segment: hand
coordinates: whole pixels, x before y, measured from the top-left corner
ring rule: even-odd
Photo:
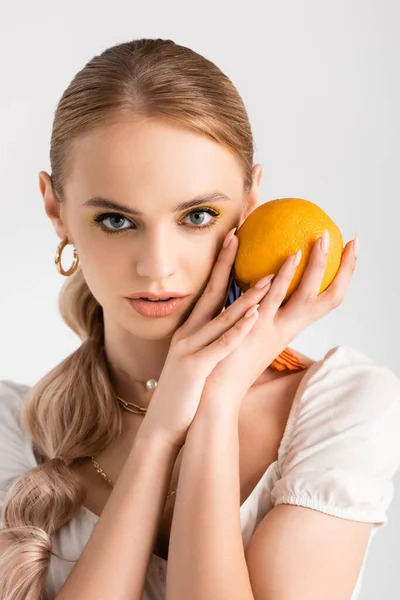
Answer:
[[[176,449],[184,444],[187,432],[194,418],[199,405],[206,380],[218,363],[229,355],[243,340],[251,330],[257,318],[254,314],[246,319],[245,313],[261,300],[266,290],[251,288],[224,311],[222,311],[227,297],[227,289],[236,252],[235,237],[233,243],[222,249],[214,266],[206,288],[185,323],[173,335],[169,351],[158,383],[140,430],[140,434],[146,437],[151,434],[161,437]]]
[[[247,335],[233,351],[216,366],[205,384],[198,414],[209,409],[213,410],[217,409],[238,411],[243,397],[256,380],[271,363],[303,329],[341,304],[355,269],[357,259],[354,253],[354,241],[350,241],[343,250],[340,267],[335,278],[327,289],[318,295],[326,268],[327,257],[320,248],[320,240],[316,241],[305,271],[298,287],[286,303],[282,304],[297,267],[294,263],[295,254],[288,258],[270,285],[265,296],[260,302],[258,320]],[[240,297],[232,305],[240,300]]]

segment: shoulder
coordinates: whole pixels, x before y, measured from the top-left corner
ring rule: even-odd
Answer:
[[[0,427],[4,429],[11,428],[15,430],[20,429],[22,425],[22,413],[24,404],[24,400],[30,389],[28,386],[8,380],[0,380]]]
[[[1,405],[7,404],[8,405],[12,404],[16,405],[21,404],[29,392],[31,388],[27,385],[13,381],[9,380],[0,380],[0,401]]]
[[[400,380],[393,371],[356,349],[345,346],[338,346],[328,351],[323,358],[311,365],[302,379],[293,402],[287,425],[278,454],[278,462],[280,477],[273,490],[274,503],[294,503],[316,508],[337,516],[384,523],[385,512],[391,501],[393,493],[393,477],[400,465]]]
[[[294,393],[290,377],[285,377],[285,372],[280,374],[282,378],[287,380],[290,398],[290,408],[287,429],[284,433],[281,449],[281,454],[285,453],[288,440],[293,438],[294,425],[300,421],[304,427],[312,426],[318,413],[324,419],[328,409],[331,418],[335,417],[335,425],[343,424],[342,419],[354,419],[374,422],[389,409],[395,412],[400,410],[400,379],[393,371],[364,353],[349,346],[340,345],[329,349],[321,359],[315,360],[290,349],[306,366],[305,370],[298,372],[299,378],[294,377]]]
[[[335,415],[351,416],[356,414],[364,419],[373,421],[388,410],[394,410],[400,406],[400,380],[397,375],[386,366],[376,361],[364,353],[352,347],[340,345],[329,350],[321,360],[314,362],[305,378],[303,392],[299,397],[300,405],[310,404],[330,406],[334,411]]]
[[[294,397],[288,424],[290,431],[286,431],[281,447],[281,460],[287,456],[290,447],[295,447],[299,436],[307,433],[321,437],[347,432],[360,437],[370,437],[378,428],[388,427],[392,422],[396,428],[400,423],[400,380],[394,372],[365,354],[351,347],[345,346],[336,346],[328,351],[322,359],[315,362],[306,370]]]
[[[339,345],[329,350],[322,359],[308,362],[306,370],[294,402],[299,412],[302,406],[308,405],[323,406],[330,406],[335,409],[336,414],[342,413],[350,415],[353,410],[357,408],[359,413],[368,418],[368,412],[371,408],[375,415],[384,413],[388,407],[400,406],[400,380],[396,374],[386,366],[376,361],[364,353],[349,346]],[[382,397],[377,397],[377,392],[381,393]]]
[[[9,428],[10,428],[16,431],[20,430],[23,425],[23,414],[24,400],[29,392],[30,388],[26,385],[7,380],[0,380],[0,426],[4,432]]]
[[[301,353],[297,350],[292,349],[294,348],[289,347],[290,352],[294,354],[299,360],[301,362],[308,367],[315,363],[316,361],[309,357]]]
[[[3,486],[12,478],[18,476],[26,470],[36,466],[33,454],[31,448],[30,439],[26,431],[24,424],[24,400],[31,389],[28,386],[10,381],[4,380],[0,382],[0,491],[4,492]]]

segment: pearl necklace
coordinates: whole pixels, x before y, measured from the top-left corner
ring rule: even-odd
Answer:
[[[153,378],[143,381],[139,380],[123,370],[111,362],[109,360],[109,364],[122,373],[134,381],[144,384],[146,388],[148,391],[152,391],[156,388],[158,384],[158,380]]]

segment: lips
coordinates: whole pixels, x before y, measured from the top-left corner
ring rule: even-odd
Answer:
[[[155,299],[143,297],[138,299],[146,300],[152,302],[164,302],[169,300],[173,298],[171,297],[165,298],[159,298]]]
[[[148,291],[141,291],[143,292],[138,292],[127,296],[127,298],[132,299],[158,299],[162,300],[172,298],[179,298],[186,297],[186,295],[174,291],[168,292],[161,292],[157,293]]]
[[[160,302],[153,302],[140,298],[127,298],[127,300],[132,307],[142,316],[150,318],[157,318],[166,317],[170,315],[180,308],[184,303],[187,297],[176,297]]]

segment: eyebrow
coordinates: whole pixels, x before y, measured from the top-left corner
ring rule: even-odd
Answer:
[[[142,216],[143,212],[132,208],[126,205],[118,203],[111,199],[104,198],[100,196],[96,196],[85,201],[83,205],[90,207],[117,210],[135,216]],[[215,190],[216,191],[201,194],[189,201],[182,203],[175,207],[174,212],[179,212],[189,208],[203,204],[206,202],[214,201],[231,201],[230,197],[221,191]]]

